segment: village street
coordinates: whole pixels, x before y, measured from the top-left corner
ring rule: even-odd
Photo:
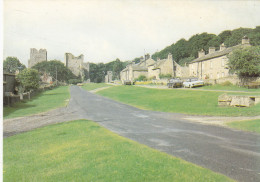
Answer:
[[[4,121],[4,135],[5,137],[53,123],[62,122],[81,118],[95,121],[106,128],[122,136],[133,140],[174,156],[179,157],[185,160],[223,174],[239,181],[259,181],[260,177],[260,168],[259,164],[260,154],[260,135],[254,133],[239,131],[221,126],[192,122],[188,119],[193,117],[181,114],[167,113],[141,110],[86,91],[77,86],[71,86],[71,98],[67,107],[59,109],[40,115],[15,119],[11,119]]]

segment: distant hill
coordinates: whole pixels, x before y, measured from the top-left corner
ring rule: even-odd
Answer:
[[[198,57],[198,51],[202,49],[208,54],[209,47],[216,47],[216,50],[218,50],[220,45],[223,43],[228,47],[234,46],[235,45],[240,44],[243,36],[248,36],[250,40],[250,44],[255,46],[260,44],[260,26],[255,27],[254,29],[250,28],[240,28],[232,30],[226,30],[222,32],[218,35],[210,34],[206,32],[199,34],[194,35],[187,40],[183,38],[172,44],[172,45],[168,46],[160,51],[156,52],[151,56],[155,61],[158,58],[163,59],[167,58],[167,56],[170,52],[173,56],[174,60],[178,63],[182,65]],[[135,58],[133,61],[137,62],[141,59]]]

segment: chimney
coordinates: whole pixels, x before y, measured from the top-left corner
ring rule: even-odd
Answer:
[[[168,60],[172,60],[172,54],[170,52],[168,55]]]
[[[150,57],[150,55],[148,54],[145,55],[145,60],[148,60]]]
[[[220,46],[220,51],[222,51],[226,49],[226,47],[223,42]]]
[[[249,42],[249,38],[246,36],[245,35],[242,39],[242,43],[243,45],[246,44],[251,44]]]
[[[215,51],[215,47],[209,47],[209,54],[216,52]]]
[[[202,48],[198,53],[198,56],[199,58],[205,56],[205,52]]]

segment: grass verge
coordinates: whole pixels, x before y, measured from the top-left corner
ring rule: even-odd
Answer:
[[[241,121],[231,122],[227,123],[228,126],[234,128],[241,130],[255,132],[260,133],[260,119],[255,120]]]
[[[93,90],[104,87],[109,87],[113,86],[108,84],[102,83],[87,83],[83,85],[82,88],[89,91],[92,90]]]
[[[11,107],[4,107],[3,110],[4,115],[4,119],[18,117],[44,112],[55,108],[64,106],[67,104],[68,100],[70,97],[69,87],[67,86],[60,86],[62,87],[55,88],[52,90],[45,91],[35,96],[30,100],[23,101],[18,103],[16,103]]]
[[[111,87],[111,88],[99,91],[98,94],[142,109],[158,111],[179,113],[199,115],[208,115],[231,116],[252,116],[260,114],[260,104],[257,104],[256,106],[244,108],[232,107],[218,107],[218,96],[226,92],[216,91],[204,91],[184,89],[180,90],[176,89],[153,89],[140,87],[128,86],[118,86],[116,87]],[[245,95],[248,93],[242,93]]]
[[[244,87],[240,87],[235,85],[224,86],[219,84],[216,84],[214,85],[199,87],[195,87],[198,89],[214,90],[220,90],[235,91],[251,92],[260,92],[260,89],[249,89]]]
[[[68,122],[49,126],[25,133],[17,135],[4,139],[4,174],[3,172],[4,181],[85,181],[153,181],[177,181],[175,182],[192,181],[232,181],[232,180],[220,174],[215,173],[209,170],[168,155],[127,139],[115,134],[91,121],[83,120]]]

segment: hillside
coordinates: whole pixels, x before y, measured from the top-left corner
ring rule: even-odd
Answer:
[[[206,32],[199,34],[194,35],[187,40],[183,38],[179,40],[171,45],[166,47],[160,51],[153,53],[152,57],[155,61],[158,58],[163,59],[167,58],[168,53],[172,54],[175,61],[183,66],[185,62],[189,62],[194,59],[198,57],[198,51],[202,49],[208,53],[209,47],[216,47],[216,50],[218,50],[220,45],[223,43],[228,47],[236,45],[240,43],[243,36],[248,36],[250,40],[250,44],[255,46],[260,44],[260,26],[255,27],[254,29],[250,28],[240,28],[232,30],[225,30],[218,35],[210,34]],[[132,61],[139,62],[140,58],[136,58]]]

